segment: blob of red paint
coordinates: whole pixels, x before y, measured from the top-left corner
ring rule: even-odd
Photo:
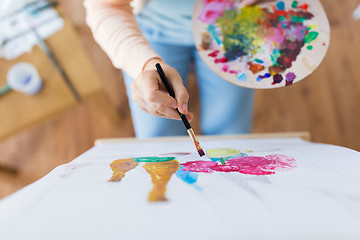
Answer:
[[[298,8],[302,9],[306,11],[308,11],[308,4],[305,3],[300,6]]]
[[[220,51],[218,50],[216,50],[208,54],[209,57],[217,57],[217,56]]]
[[[296,160],[292,158],[285,155],[277,154],[269,155],[264,157],[258,156],[248,156],[235,158],[227,160],[225,165],[222,165],[215,162],[207,161],[195,161],[189,162],[182,164],[182,170],[185,171],[198,172],[211,173],[215,171],[218,172],[237,172],[245,174],[256,175],[268,175],[275,174],[279,170],[289,170],[295,168],[295,164]]]
[[[229,70],[230,66],[229,64],[224,64],[222,68],[223,73],[224,72],[227,72]]]
[[[226,57],[222,57],[222,58],[215,59],[214,62],[217,63],[223,63],[228,62],[228,59]]]

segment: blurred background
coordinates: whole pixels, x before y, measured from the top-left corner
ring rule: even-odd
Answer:
[[[6,84],[6,74],[11,66],[21,61],[31,62],[44,80],[44,85],[39,95],[29,96],[11,91],[0,97],[0,199],[40,178],[57,166],[68,162],[93,146],[96,138],[129,137],[134,136],[129,109],[121,72],[113,67],[109,59],[94,41],[91,33],[85,22],[85,13],[81,0],[59,0],[56,9],[64,20],[62,29],[45,39],[45,47],[39,44],[20,57],[10,60],[4,58],[0,59],[0,87]],[[292,86],[278,89],[256,91],[253,129],[253,133],[308,131],[311,135],[311,140],[315,142],[334,144],[360,151],[360,44],[360,21],[353,14],[360,2],[359,0],[340,1],[336,0],[321,0],[328,16],[331,28],[331,34],[329,50],[322,64],[306,79]],[[190,74],[190,110],[198,116],[197,86],[194,76]],[[67,74],[77,92],[71,91],[71,84],[67,83],[53,59]],[[196,117],[192,124],[195,131],[200,133]],[[0,27],[0,33],[5,29]]]

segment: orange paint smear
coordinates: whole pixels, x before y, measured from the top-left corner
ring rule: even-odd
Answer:
[[[246,63],[248,64],[250,71],[254,74],[255,74],[262,71],[262,69],[263,71],[265,67],[264,66],[259,64],[255,64],[251,62]]]
[[[175,172],[180,168],[180,163],[176,160],[171,160],[173,161],[163,162],[149,162],[147,163],[143,166],[150,175],[152,180],[153,185],[153,189],[149,194],[148,200],[152,202],[157,201],[167,201],[166,197],[165,196],[166,191],[166,187],[170,179]]]
[[[125,175],[125,173],[135,168],[138,164],[138,162],[136,162],[131,159],[119,159],[121,160],[116,160],[111,163],[110,166],[113,172],[113,174],[110,180],[108,181],[113,182],[119,182]]]

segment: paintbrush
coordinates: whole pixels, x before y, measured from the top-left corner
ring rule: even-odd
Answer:
[[[80,93],[79,93],[67,74],[61,65],[55,57],[53,53],[44,40],[38,33],[36,30],[35,26],[30,25],[30,28],[34,34],[37,39],[38,43],[38,45],[42,51],[46,54],[47,57],[54,66],[61,76],[76,100],[79,102],[83,101],[82,100]]]
[[[4,86],[0,88],[0,98],[3,94],[4,95],[11,90],[10,86],[6,84],[5,86],[4,84]]]
[[[200,156],[201,157],[205,155],[205,153],[201,147],[199,142],[189,122],[184,114],[180,113],[180,112],[177,107],[176,110],[178,113],[187,130],[187,132],[194,143],[197,151]],[[165,86],[171,97],[175,98],[175,94],[172,87],[165,74],[160,64],[161,63],[156,63],[156,67],[161,79]]]

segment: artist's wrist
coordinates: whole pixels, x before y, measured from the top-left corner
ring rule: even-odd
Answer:
[[[165,62],[159,57],[155,57],[150,59],[145,63],[145,64],[142,71],[145,72],[143,71],[152,70],[156,70],[155,64],[157,63],[164,64]]]

